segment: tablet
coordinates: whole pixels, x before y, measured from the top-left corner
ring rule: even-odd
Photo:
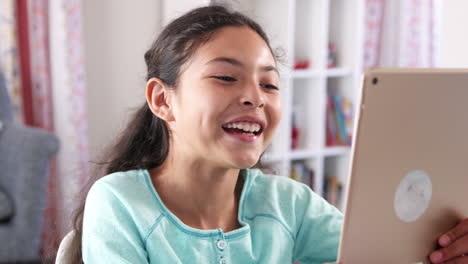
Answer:
[[[345,215],[338,258],[339,262],[345,264],[368,263],[429,263],[428,255],[436,249],[439,236],[454,227],[460,220],[468,215],[468,70],[432,69],[376,69],[365,72],[353,142],[349,180],[346,190]]]

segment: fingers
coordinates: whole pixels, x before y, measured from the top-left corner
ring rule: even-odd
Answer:
[[[468,236],[464,236],[464,237],[458,239],[453,242],[448,246],[434,252],[430,255],[430,258],[433,263],[441,263],[448,260],[454,259],[463,255],[464,254],[468,253]],[[466,256],[464,257],[459,261],[465,261]],[[462,263],[466,263],[464,262],[459,262]]]
[[[455,258],[451,260],[444,262],[444,264],[468,264],[468,256],[461,256],[456,258]]]
[[[467,218],[463,220],[462,220],[458,225],[443,235],[439,238],[439,242],[440,246],[445,247],[449,245],[458,239],[466,235],[468,235],[468,218]]]

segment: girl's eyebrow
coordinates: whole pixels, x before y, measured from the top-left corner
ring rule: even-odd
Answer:
[[[206,63],[207,64],[215,63],[217,62],[221,62],[228,63],[234,66],[244,68],[245,66],[243,63],[233,58],[225,57],[219,57],[215,58]],[[261,70],[265,72],[273,71],[277,73],[279,76],[279,72],[276,67],[269,65],[270,66],[265,66],[261,67]]]

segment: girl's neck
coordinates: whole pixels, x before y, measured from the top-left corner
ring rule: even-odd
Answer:
[[[181,159],[180,156],[177,160],[169,156],[161,167],[150,170],[150,174],[154,185],[167,208],[183,222],[192,227],[200,229],[212,229],[221,228],[226,232],[237,228],[240,226],[237,219],[240,196],[242,188],[237,184],[243,184],[242,178],[239,182],[239,169],[214,168],[200,162]]]

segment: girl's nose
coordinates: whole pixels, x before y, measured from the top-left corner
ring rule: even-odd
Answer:
[[[245,106],[255,108],[263,108],[265,105],[265,100],[262,93],[259,88],[255,87],[256,88],[248,89],[244,89],[246,90],[242,96],[241,98],[241,102],[243,106]]]
[[[263,108],[265,104],[263,100],[261,99],[256,101],[252,100],[243,100],[243,105],[248,106],[255,108],[257,107],[262,108]]]

